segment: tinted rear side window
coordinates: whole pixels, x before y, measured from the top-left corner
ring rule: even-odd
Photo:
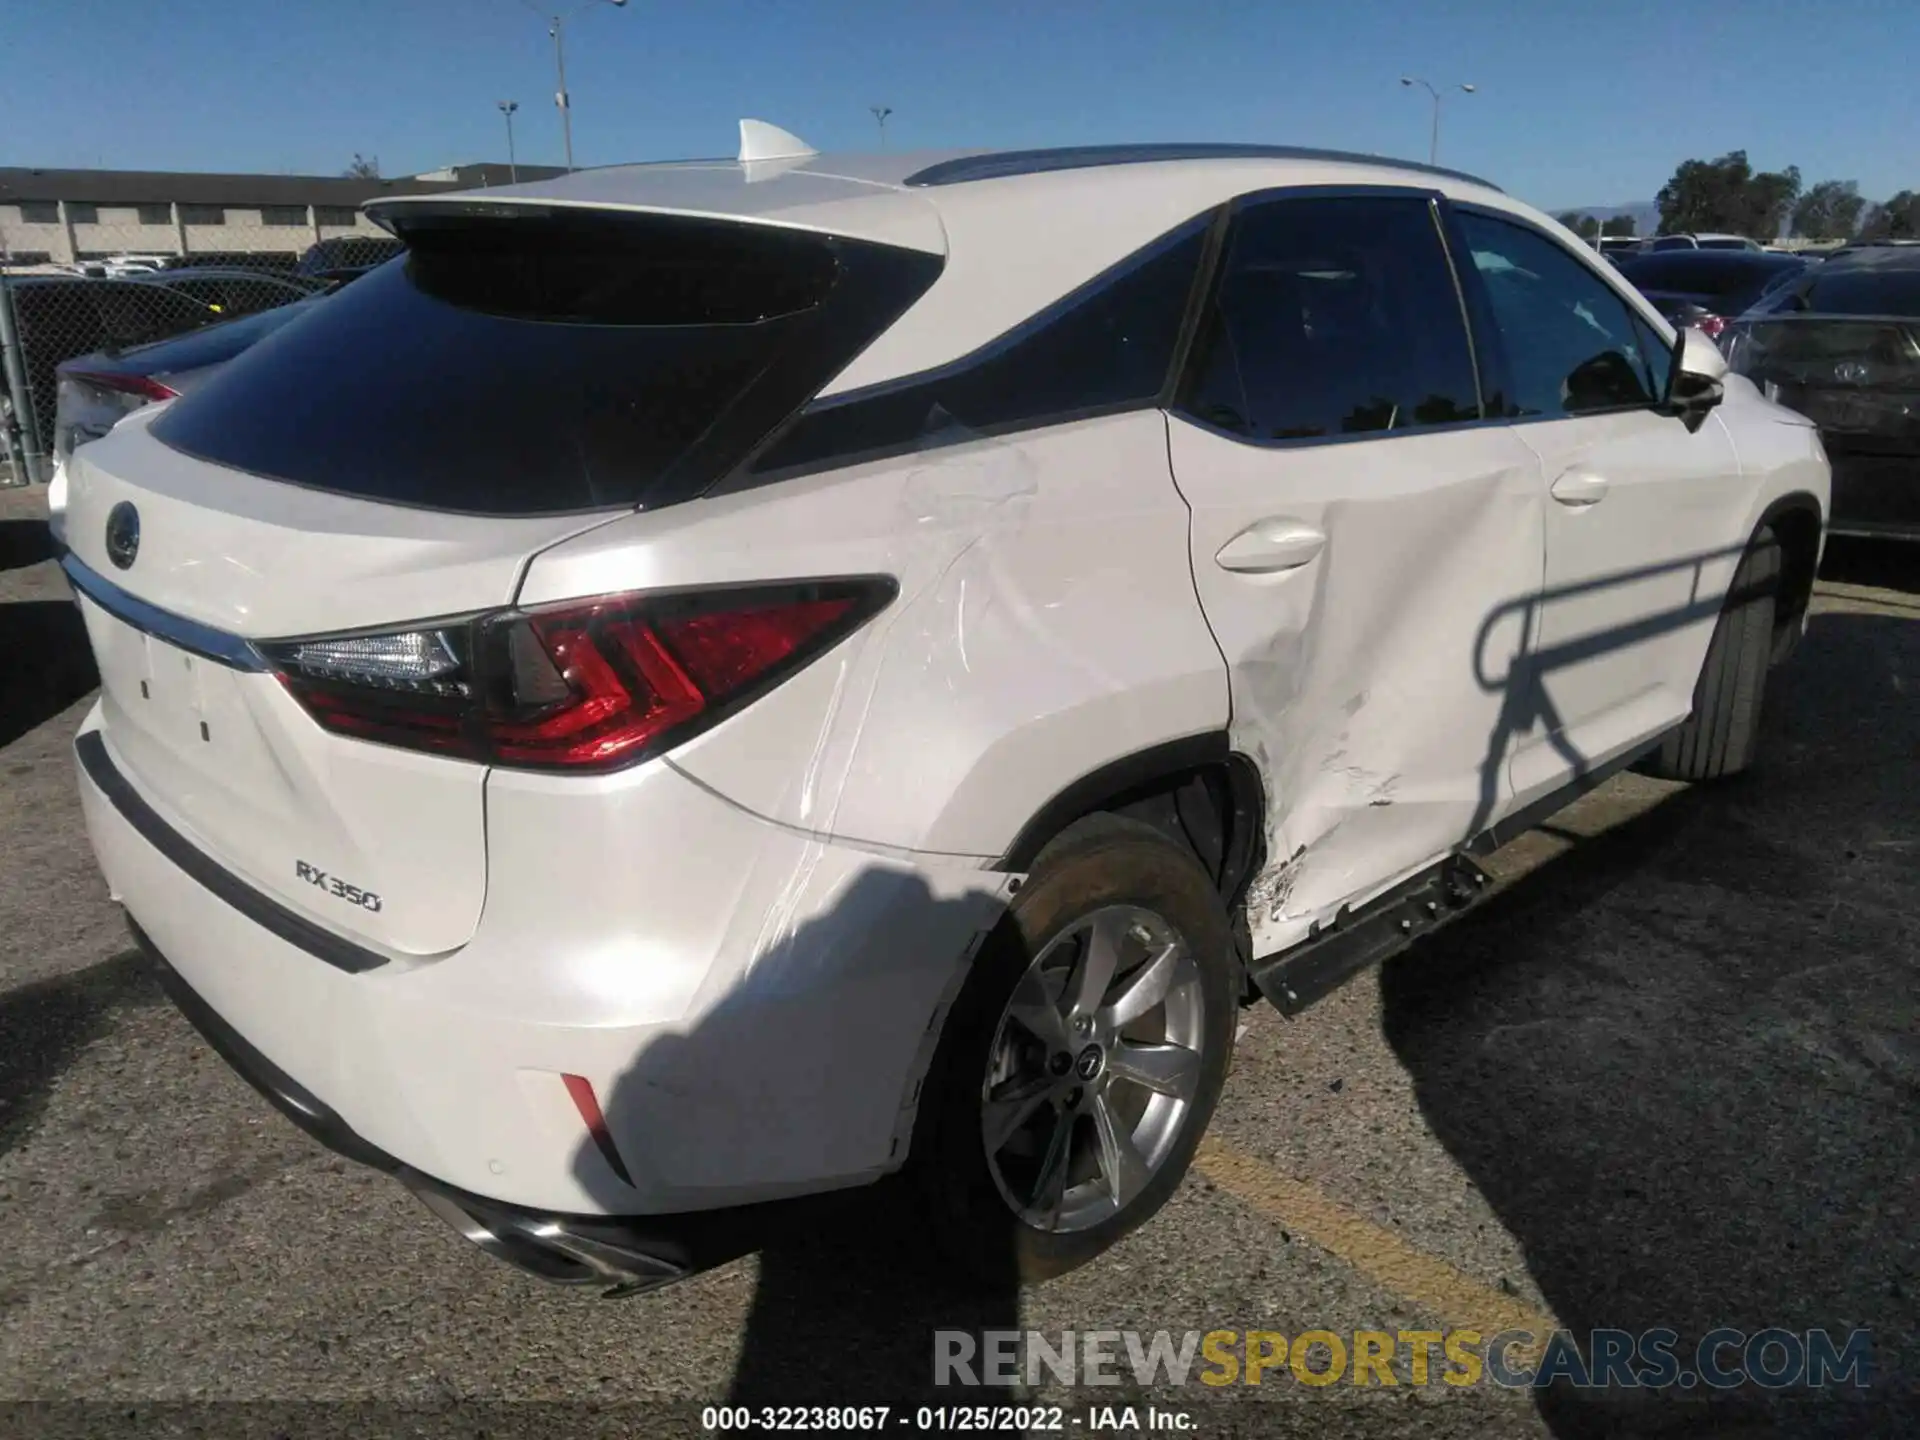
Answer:
[[[783,229],[686,218],[465,207],[415,212],[404,224],[410,251],[317,305],[300,325],[284,327],[174,406],[152,428],[165,444],[214,462],[303,485],[399,504],[479,514],[538,514],[659,503],[697,493],[733,465],[927,288],[941,266],[938,257]]]
[[[1619,270],[1639,288],[1710,295],[1728,295],[1760,290],[1777,276],[1799,273],[1800,263],[1789,258],[1781,261],[1770,258],[1703,249],[1670,253],[1624,262]]]
[[[755,463],[763,471],[818,464],[826,460],[877,455],[1156,403],[1163,391],[1204,244],[1205,222],[1196,222],[1146,248],[991,345],[957,363],[878,388],[824,401],[809,411]]]
[[[133,373],[156,374],[192,369],[230,359],[285,324],[304,315],[318,303],[317,299],[305,299],[229,322],[213,324],[180,337],[137,348],[121,356],[117,369]]]
[[[1427,198],[1284,198],[1255,205],[1236,218],[1215,296],[1197,348],[1184,411],[1221,429],[1254,440],[1311,440],[1478,420],[1482,413],[1461,299]]]
[[[1882,315],[1920,318],[1920,263],[1898,266],[1830,264],[1818,272],[1804,294],[1804,304],[1798,307],[1808,312],[1842,315]]]
[[[1698,296],[1722,296],[1760,284],[1771,267],[1765,263],[1749,263],[1746,256],[1712,250],[1679,250],[1628,261],[1620,266],[1620,273],[1644,290],[1684,290]]]

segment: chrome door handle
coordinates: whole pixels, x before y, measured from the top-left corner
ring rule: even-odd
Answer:
[[[1609,483],[1603,476],[1581,468],[1574,468],[1563,473],[1552,485],[1550,493],[1557,502],[1570,507],[1584,507],[1598,503],[1608,493]]]
[[[1237,573],[1260,574],[1281,572],[1305,566],[1320,553],[1326,542],[1325,534],[1313,526],[1284,517],[1267,517],[1253,523],[1228,541],[1216,554],[1216,562],[1221,568]]]

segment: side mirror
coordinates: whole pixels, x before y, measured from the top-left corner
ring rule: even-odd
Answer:
[[[1668,401],[1670,410],[1681,418],[1690,432],[1699,430],[1709,411],[1724,399],[1728,363],[1725,356],[1711,338],[1697,328],[1686,326],[1680,330],[1674,349]]]

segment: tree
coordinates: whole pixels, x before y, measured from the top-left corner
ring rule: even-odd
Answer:
[[[1601,231],[1602,236],[1632,238],[1636,232],[1636,221],[1632,214],[1621,214],[1604,221]]]
[[[1792,213],[1793,233],[1817,240],[1843,240],[1851,237],[1858,227],[1866,201],[1858,193],[1856,181],[1825,180],[1814,185],[1802,196]]]
[[[1584,239],[1591,239],[1601,233],[1600,222],[1590,215],[1569,210],[1555,217],[1557,221]]]
[[[355,151],[352,161],[342,172],[345,177],[360,179],[378,179],[381,175],[378,157],[367,157]]]
[[[1920,238],[1920,192],[1902,190],[1881,205],[1872,207],[1860,230],[1860,239],[1867,240],[1906,238]]]
[[[1712,161],[1684,160],[1658,194],[1661,234],[1713,231],[1770,239],[1778,235],[1801,189],[1801,176],[1793,165],[1780,172],[1753,172],[1745,150],[1735,150]]]

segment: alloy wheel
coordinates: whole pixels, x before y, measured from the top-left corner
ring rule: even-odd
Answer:
[[[1192,1114],[1201,1079],[1206,1014],[1200,970],[1185,940],[1165,918],[1143,907],[1108,906],[1084,916],[1048,943],[1025,970],[997,1024],[982,1088],[982,1136],[990,1171],[1003,1200],[1028,1224],[1050,1233],[1088,1230],[1121,1212],[1142,1192],[1171,1155]]]

